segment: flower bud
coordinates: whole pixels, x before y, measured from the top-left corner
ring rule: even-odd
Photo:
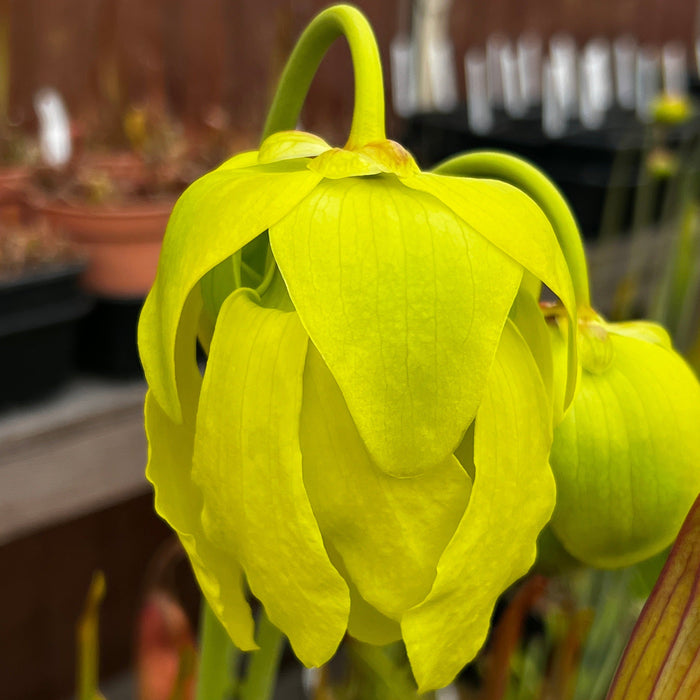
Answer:
[[[550,460],[557,484],[557,503],[551,524],[554,532],[572,556],[590,565],[605,568],[626,566],[648,558],[668,546],[677,534],[684,517],[700,490],[700,384],[686,363],[672,348],[668,335],[660,326],[647,322],[608,323],[593,313],[579,320],[578,341],[582,368],[577,394],[565,418],[555,430]],[[561,329],[567,322],[562,320],[550,326],[555,353],[563,354],[565,344]]]

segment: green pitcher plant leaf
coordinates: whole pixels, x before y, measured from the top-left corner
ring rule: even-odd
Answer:
[[[607,695],[607,700],[691,700],[698,697],[700,689],[700,665],[697,658],[700,652],[700,499],[698,497],[687,516],[660,576],[638,620]]]

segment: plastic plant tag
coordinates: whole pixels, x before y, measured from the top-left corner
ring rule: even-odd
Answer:
[[[41,88],[34,96],[34,106],[39,122],[39,139],[42,158],[46,164],[52,167],[59,167],[64,165],[70,160],[72,149],[69,118],[65,104],[59,93],[54,88]]]
[[[524,101],[528,107],[535,105],[541,100],[542,48],[542,40],[539,35],[531,32],[526,32],[518,38],[516,48],[520,83]]]
[[[682,96],[687,94],[688,88],[687,63],[685,46],[681,42],[675,41],[671,41],[664,45],[662,51],[662,67],[664,91],[669,94],[677,96]]]
[[[406,118],[415,114],[417,98],[416,94],[415,55],[414,47],[408,35],[397,35],[391,42],[390,50],[392,97],[394,110],[400,116]]]
[[[567,34],[554,34],[550,40],[550,58],[556,90],[569,117],[574,115],[577,101],[577,48],[574,38]]]
[[[656,50],[652,48],[646,47],[640,50],[637,55],[636,76],[636,110],[637,116],[641,121],[646,122],[650,121],[651,117],[650,108],[653,100],[659,92],[660,83],[659,57]]]
[[[626,34],[616,38],[613,42],[613,53],[616,97],[618,105],[624,109],[632,110],[635,106],[635,66],[637,50],[637,41],[630,35]]]
[[[527,105],[524,98],[522,84],[520,80],[520,73],[518,69],[518,63],[515,52],[511,44],[507,43],[500,51],[500,64],[503,83],[504,106],[508,116],[514,119],[522,118],[525,114],[527,110]]]
[[[554,71],[557,69],[547,57],[543,64],[542,89],[542,128],[545,134],[550,138],[557,138],[562,136],[566,132],[567,126],[567,114],[562,97],[556,86],[557,82]]]
[[[488,94],[487,73],[487,65],[484,53],[478,49],[471,49],[465,54],[464,63],[468,97],[467,102],[469,126],[474,133],[483,134],[487,133],[493,128],[493,116]]]
[[[497,33],[489,35],[486,44],[486,66],[487,77],[488,93],[490,104],[495,108],[502,108],[504,99],[504,91],[500,56],[504,46],[508,45],[508,40],[503,34]]]
[[[692,507],[684,523],[658,580],[639,618],[623,656],[606,700],[692,700],[697,697],[700,684],[700,588],[700,496]]]

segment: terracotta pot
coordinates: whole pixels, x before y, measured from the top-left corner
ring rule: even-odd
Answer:
[[[125,299],[145,296],[154,280],[163,235],[175,199],[156,202],[135,202],[113,207],[52,202],[40,204],[37,208],[49,221],[53,227],[67,235],[87,257],[88,265],[81,279],[81,283],[84,289],[99,296]]]
[[[24,216],[26,207],[24,198],[31,178],[31,167],[19,165],[17,166],[0,167],[0,222],[6,224],[17,224]]]
[[[27,185],[31,174],[31,169],[27,166],[16,166],[0,167],[0,191],[21,189]]]
[[[143,161],[134,153],[130,151],[118,151],[116,152],[108,151],[106,152],[88,152],[83,154],[79,159],[79,164],[84,168],[104,172],[112,178],[116,180],[139,180],[145,176],[145,167]]]

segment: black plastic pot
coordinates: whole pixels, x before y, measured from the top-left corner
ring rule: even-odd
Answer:
[[[89,310],[91,302],[78,288],[78,278],[84,266],[81,262],[36,269],[20,276],[6,279],[0,278],[0,408],[4,409],[10,406],[37,399],[49,394],[60,386],[70,377],[73,367],[77,323]]]
[[[128,298],[124,299],[101,297],[96,297],[91,312],[79,322],[78,331],[77,362],[79,369],[102,376],[121,379],[131,379],[143,376],[137,348],[137,324],[144,298]]]
[[[609,113],[600,129],[588,130],[573,122],[561,138],[549,138],[542,131],[539,114],[533,113],[522,119],[514,120],[497,113],[492,132],[483,135],[475,134],[469,129],[465,107],[449,114],[419,114],[408,120],[402,142],[414,153],[422,167],[430,167],[459,152],[474,150],[503,150],[528,159],[547,173],[557,184],[570,203],[586,239],[595,239],[599,232],[609,188],[613,188],[617,197],[623,204],[620,227],[623,232],[631,225],[632,204],[636,195],[639,168],[645,145],[645,128],[632,113],[615,110]],[[686,143],[700,132],[700,120],[696,118],[672,130],[670,146]],[[615,174],[615,166],[621,158],[626,167]]]

